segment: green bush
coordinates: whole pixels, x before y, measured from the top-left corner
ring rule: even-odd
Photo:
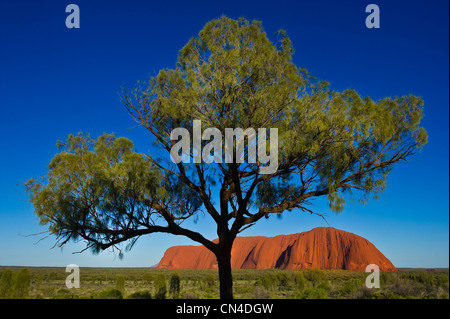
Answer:
[[[155,298],[158,299],[165,299],[166,297],[167,289],[166,282],[166,278],[165,274],[160,273],[156,278],[154,283],[155,293]]]
[[[207,288],[211,288],[215,287],[216,283],[216,279],[214,275],[210,274],[209,274],[205,276],[204,280],[203,280],[205,285]]]
[[[152,299],[150,291],[146,290],[140,290],[142,291],[137,291],[131,294],[126,298],[128,299]]]
[[[170,282],[169,291],[173,298],[173,299],[177,299],[179,298],[180,290],[180,275],[179,277],[178,273],[174,273],[170,278]]]
[[[122,295],[125,291],[125,283],[126,279],[125,276],[121,275],[119,275],[116,280],[116,289],[122,292]]]
[[[305,289],[306,285],[307,282],[305,277],[303,273],[301,272],[299,272],[294,275],[294,279],[295,285],[298,291],[302,291]]]
[[[326,289],[319,287],[315,288],[312,288],[306,289],[302,292],[297,293],[295,296],[296,298],[303,299],[328,299],[329,297]]]
[[[259,286],[255,286],[253,290],[250,295],[250,298],[253,299],[269,299],[270,297],[270,295],[268,291],[263,287]]]
[[[304,275],[307,280],[311,283],[313,287],[317,287],[318,285],[324,281],[328,280],[328,278],[327,273],[323,270],[315,268],[311,269],[309,269],[304,271]]]
[[[154,278],[153,274],[149,273],[145,273],[142,277],[143,282],[144,281],[151,282],[155,279]]]
[[[101,299],[123,299],[123,295],[121,291],[114,288],[110,288],[104,290],[98,294],[98,298]]]
[[[351,294],[357,290],[362,284],[360,280],[358,279],[353,278],[353,279],[348,280],[340,290],[339,293],[342,296],[347,296]]]
[[[22,268],[13,278],[12,290],[11,297],[14,298],[18,299],[25,298],[28,296],[30,288],[31,279],[31,275],[28,269],[29,268]]]
[[[290,286],[290,281],[288,276],[286,272],[278,272],[276,278],[277,276],[277,281],[279,286],[284,290],[288,290]]]
[[[276,275],[272,273],[268,273],[263,275],[258,279],[257,284],[263,287],[267,290],[271,290],[276,284],[278,280]]]
[[[373,295],[373,299],[402,299],[402,297],[400,295],[396,294],[388,289],[383,289],[385,290],[380,290],[376,291]]]
[[[11,296],[13,281],[13,273],[10,269],[6,269],[2,274],[0,281],[0,298],[8,298]]]

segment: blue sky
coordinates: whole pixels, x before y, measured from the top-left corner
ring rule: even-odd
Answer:
[[[139,150],[148,150],[150,136],[141,128],[137,128],[120,103],[118,92],[123,84],[129,89],[139,80],[146,80],[163,68],[174,66],[179,49],[210,20],[222,16],[261,20],[269,38],[274,39],[276,30],[285,28],[295,47],[294,62],[319,78],[329,81],[333,89],[355,88],[361,95],[377,99],[387,96],[398,96],[411,93],[422,97],[425,102],[425,117],[422,123],[429,133],[429,144],[406,164],[397,165],[389,177],[387,188],[379,201],[373,201],[365,205],[351,204],[340,214],[331,213],[324,200],[316,200],[312,208],[327,215],[328,225],[366,237],[398,267],[449,267],[449,44],[448,1],[323,1],[80,1],[42,1],[2,0],[0,4],[0,135],[0,265],[63,266],[73,263],[83,266],[112,266],[116,267],[149,266],[156,264],[168,247],[178,244],[195,244],[186,238],[163,234],[153,234],[139,240],[134,249],[121,261],[108,251],[95,256],[88,252],[72,254],[85,246],[71,243],[63,249],[50,249],[56,241],[51,237],[36,243],[41,236],[25,236],[43,231],[25,194],[23,184],[28,178],[45,175],[47,165],[56,152],[55,144],[58,139],[65,139],[69,133],[90,132],[94,137],[108,131],[132,139]],[[280,219],[272,218],[260,222],[242,234],[270,236],[300,232],[327,225],[321,218],[290,211]],[[365,25],[365,7],[370,3],[379,4],[381,16],[381,29],[368,29]],[[65,7],[71,3],[79,4],[80,11],[80,29],[67,29]],[[216,237],[214,224],[205,216],[200,216],[198,223],[189,225],[211,239]]]

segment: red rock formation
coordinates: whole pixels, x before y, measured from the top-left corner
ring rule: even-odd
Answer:
[[[378,265],[381,271],[396,271],[394,265],[369,241],[355,234],[330,227],[319,227],[306,232],[289,235],[281,235],[273,237],[258,236],[254,237],[236,237],[231,254],[232,268],[249,269],[264,269],[275,268],[292,270],[310,268],[333,269],[342,269],[364,271],[369,263]],[[175,246],[167,249],[157,268],[181,269],[217,269],[217,261],[213,253],[202,246]]]

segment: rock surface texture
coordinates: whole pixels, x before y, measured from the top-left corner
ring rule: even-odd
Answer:
[[[231,260],[232,268],[243,269],[268,269],[272,268],[292,270],[312,268],[329,269],[339,269],[364,271],[369,264],[376,264],[383,271],[396,271],[394,265],[370,242],[364,238],[355,234],[330,227],[320,227],[305,232],[289,235],[281,235],[273,237],[256,236],[252,237],[236,237],[231,254]],[[217,269],[217,261],[213,253],[202,246],[175,246],[167,249],[157,268],[176,269]]]

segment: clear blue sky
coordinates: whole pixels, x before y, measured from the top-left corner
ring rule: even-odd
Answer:
[[[45,175],[47,165],[56,152],[55,143],[69,134],[84,131],[96,136],[104,132],[113,132],[132,139],[139,151],[149,148],[149,136],[143,129],[137,128],[122,106],[117,93],[123,83],[129,89],[139,80],[145,80],[163,68],[174,66],[179,49],[209,21],[224,14],[232,18],[260,19],[270,39],[280,27],[286,30],[295,47],[294,62],[322,79],[329,81],[335,90],[354,88],[363,96],[369,95],[374,99],[411,93],[421,96],[425,102],[425,117],[423,124],[429,134],[429,144],[407,164],[397,165],[389,177],[388,186],[380,200],[366,205],[349,204],[343,213],[337,215],[329,211],[324,200],[316,201],[313,209],[327,214],[330,226],[355,233],[370,240],[398,267],[448,267],[449,259],[449,24],[447,0],[423,1],[381,1],[375,0],[331,1],[169,1],[41,1],[1,0],[0,5],[0,238],[0,265],[63,266],[72,263],[82,266],[149,266],[157,263],[167,248],[176,244],[194,244],[190,240],[178,236],[154,234],[140,239],[134,249],[121,260],[106,252],[96,256],[89,252],[71,254],[84,246],[71,244],[63,249],[50,249],[55,242],[52,236],[37,243],[42,236],[23,237],[46,230],[37,222],[22,185],[28,178]],[[282,219],[272,218],[263,221],[241,234],[270,236],[301,232],[320,226],[328,226],[318,217],[290,211]],[[378,3],[381,13],[381,29],[367,29],[365,25],[365,6],[370,3]],[[80,29],[67,29],[65,7],[71,3],[79,4],[81,14]],[[207,217],[201,217],[193,227],[211,239],[216,237],[214,226]]]

